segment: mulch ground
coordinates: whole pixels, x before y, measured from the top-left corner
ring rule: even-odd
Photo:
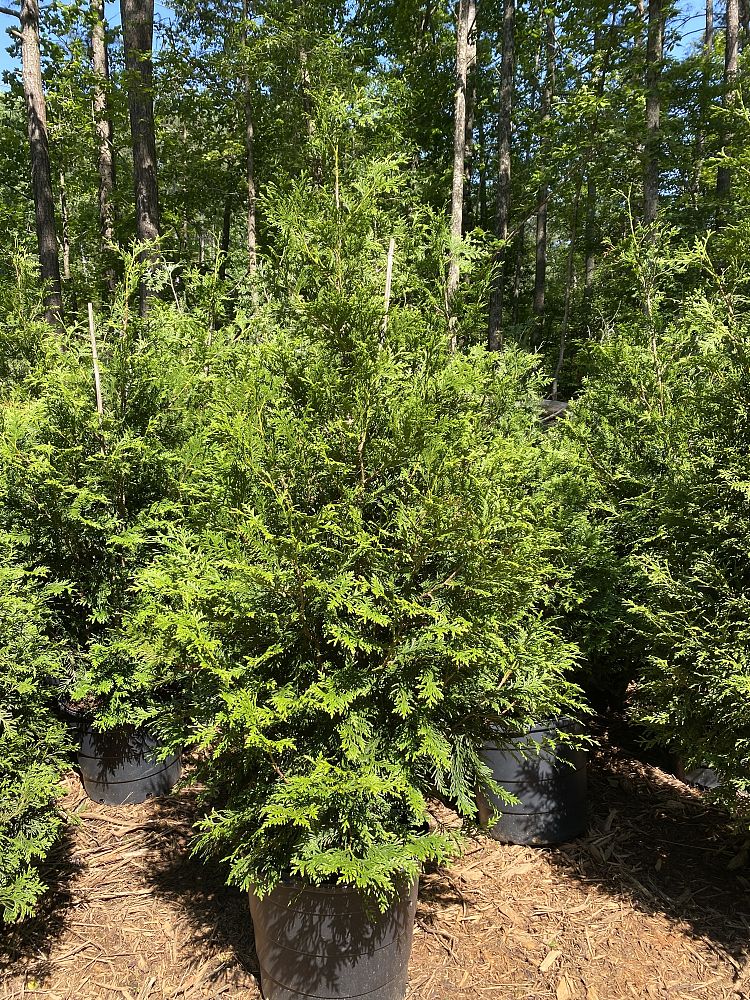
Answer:
[[[651,1000],[750,1000],[750,871],[723,815],[698,792],[654,768],[612,751],[596,753],[590,767],[591,825],[586,837],[554,849],[535,849],[499,844],[484,838],[469,842],[465,856],[449,869],[423,875],[410,971],[409,1000],[475,1000],[479,998],[526,1000]],[[71,775],[66,805],[78,817],[52,862],[56,880],[40,918],[5,933],[0,942],[0,997],[50,1000],[214,1000],[258,1000],[257,964],[246,898],[223,885],[221,873],[188,858],[186,847],[197,806],[189,791],[139,806],[105,808],[86,799],[76,777]]]

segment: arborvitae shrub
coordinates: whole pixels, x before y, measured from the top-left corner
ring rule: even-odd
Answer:
[[[443,316],[394,303],[385,335],[379,272],[386,251],[371,232],[361,239],[367,188],[356,211],[344,193],[345,211],[321,213],[311,245],[300,243],[321,268],[314,287],[278,306],[284,326],[248,351],[245,369],[223,383],[206,416],[202,450],[186,489],[186,527],[176,532],[170,551],[139,574],[142,603],[125,640],[189,691],[193,721],[187,732],[174,721],[174,742],[186,740],[201,750],[197,774],[213,807],[202,824],[197,848],[228,860],[230,881],[265,892],[291,874],[317,882],[350,882],[372,893],[383,906],[399,879],[413,876],[424,859],[445,857],[453,848],[450,836],[423,831],[428,794],[448,795],[465,817],[475,817],[475,787],[490,780],[479,754],[484,739],[574,707],[578,694],[566,678],[573,654],[545,615],[555,574],[549,556],[558,539],[548,525],[537,473],[537,380],[529,356],[511,351],[490,356],[484,349],[450,355]]]
[[[671,315],[656,281],[652,290],[653,309],[621,331],[610,335],[592,353],[592,373],[564,431],[578,443],[590,483],[596,483],[599,520],[621,562],[620,605],[613,612],[612,629],[634,650],[632,714],[652,731],[655,740],[681,754],[687,765],[709,764],[721,774],[727,796],[750,789],[750,511],[750,419],[742,401],[750,372],[750,333],[740,277],[727,268],[716,290],[717,272],[705,247],[700,245],[680,263],[702,269],[707,287],[685,300],[678,315]],[[649,256],[657,251],[646,242],[637,267],[648,268]],[[616,665],[619,645],[613,641],[609,654]],[[742,811],[742,797],[733,802]]]
[[[0,912],[5,921],[11,922],[31,914],[46,887],[37,869],[59,834],[63,822],[56,803],[61,793],[60,777],[68,765],[68,741],[65,729],[49,709],[64,665],[60,646],[47,636],[48,616],[45,604],[50,595],[41,578],[32,576],[12,564],[9,547],[3,543],[0,570]]]
[[[97,409],[88,332],[75,327],[64,342],[46,351],[0,406],[0,525],[12,535],[24,561],[58,586],[51,608],[73,652],[67,679],[67,696],[93,707],[102,725],[148,717],[159,701],[158,678],[143,674],[138,663],[118,649],[115,655],[109,651],[123,613],[131,603],[133,573],[158,552],[179,494],[179,450],[189,440],[210,380],[206,374],[210,345],[209,331],[173,310],[156,304],[145,327],[138,324],[128,306],[126,285],[111,314],[97,321],[103,402],[101,419]]]

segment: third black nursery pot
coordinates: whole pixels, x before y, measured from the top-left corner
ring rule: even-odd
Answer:
[[[75,727],[77,745],[76,758],[86,793],[92,800],[112,805],[141,803],[150,797],[166,794],[171,790],[181,775],[181,758],[175,754],[162,761],[157,759],[158,743],[144,728],[127,725],[105,732],[95,730],[87,716],[67,707],[66,713]]]
[[[520,800],[518,805],[507,805],[493,798],[492,803],[503,814],[490,832],[494,839],[509,843],[536,845],[560,843],[582,834],[587,826],[587,757],[586,750],[557,742],[559,731],[569,733],[575,729],[567,719],[559,719],[537,725],[523,734],[507,734],[498,737],[497,743],[485,745],[483,755],[497,782]],[[489,822],[490,810],[487,801],[479,797],[480,817],[483,823]]]
[[[384,913],[375,910],[358,889],[348,886],[317,887],[298,882],[283,883],[262,899],[251,891],[250,904],[261,974],[261,986],[264,1000],[340,1000],[365,997],[369,1000],[404,1000],[418,889],[418,879],[410,886],[406,885]]]

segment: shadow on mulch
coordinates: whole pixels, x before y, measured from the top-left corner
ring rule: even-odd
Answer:
[[[159,858],[148,877],[157,894],[175,904],[184,915],[189,925],[180,928],[194,949],[197,962],[207,946],[230,953],[242,969],[258,979],[259,972],[247,895],[225,885],[225,871],[216,863],[192,858],[188,852],[193,823],[201,813],[194,792],[183,792],[182,795],[155,800],[152,814],[163,840]]]
[[[637,909],[650,914],[660,913],[681,924],[687,933],[708,942],[736,966],[750,955],[750,870],[746,867],[733,870],[728,867],[741,850],[742,840],[731,829],[727,815],[688,786],[610,747],[593,755],[589,767],[589,833],[584,837],[549,851],[549,861],[565,875],[585,884],[595,884],[617,897],[628,897]]]
[[[67,928],[68,916],[74,903],[73,884],[80,867],[74,856],[74,838],[69,825],[39,868],[40,878],[49,888],[42,898],[36,915],[11,926],[0,925],[0,980],[18,971],[18,966],[33,960],[35,974],[42,979],[51,969],[50,955],[57,940],[63,936]]]

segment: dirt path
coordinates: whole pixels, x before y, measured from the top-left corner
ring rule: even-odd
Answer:
[[[531,850],[482,839],[471,843],[464,858],[450,869],[423,876],[410,974],[409,1000],[622,1000],[626,998],[689,1000],[750,1000],[750,870],[727,868],[739,849],[720,816],[698,794],[655,769],[612,754],[598,756],[591,766],[591,828],[587,837],[558,849]],[[147,1000],[259,1000],[251,924],[244,896],[223,886],[220,873],[188,859],[185,849],[196,804],[190,793],[136,807],[106,808],[87,801],[73,776],[66,805],[80,816],[54,859],[59,876],[46,911],[38,919],[0,939],[0,996],[8,998]]]

